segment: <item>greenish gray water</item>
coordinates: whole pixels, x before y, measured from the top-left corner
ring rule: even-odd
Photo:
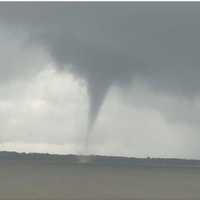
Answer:
[[[4,161],[0,161],[0,199],[4,200],[7,199],[45,200],[49,199],[90,200],[124,200],[128,199],[137,200],[177,200],[200,199],[200,168],[196,167],[186,167],[182,168],[176,167],[124,167],[118,167],[77,164],[70,164],[45,161],[33,161],[29,160],[23,161]]]

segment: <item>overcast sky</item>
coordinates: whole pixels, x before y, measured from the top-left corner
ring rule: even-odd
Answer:
[[[87,133],[88,125],[91,130],[89,137],[89,152],[97,154],[134,156],[143,157],[149,156],[156,157],[200,158],[200,86],[200,38],[200,3],[194,3],[0,3],[0,137],[0,150],[8,150],[32,152],[67,153],[81,153]]]

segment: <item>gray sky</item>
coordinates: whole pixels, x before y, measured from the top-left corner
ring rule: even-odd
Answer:
[[[200,149],[198,142],[200,138],[199,134],[200,98],[199,80],[200,70],[200,39],[200,3],[195,3],[0,3],[0,117],[1,121],[0,150],[35,151],[57,153],[80,153],[83,146],[88,124],[93,128],[90,138],[90,153],[119,155],[166,157],[199,158]]]

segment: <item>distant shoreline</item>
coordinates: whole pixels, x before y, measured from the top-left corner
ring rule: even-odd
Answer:
[[[51,163],[76,164],[88,165],[95,166],[107,166],[116,167],[120,166],[127,167],[182,167],[180,168],[187,167],[191,167],[200,168],[200,160],[190,159],[168,158],[149,158],[151,157],[143,158],[130,157],[114,156],[91,155],[81,155],[71,154],[63,155],[43,153],[21,153],[10,151],[1,151],[0,154],[0,162],[3,161],[30,161],[36,163],[39,161]]]

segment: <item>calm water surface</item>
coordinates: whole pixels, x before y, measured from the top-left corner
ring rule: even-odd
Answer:
[[[186,200],[200,199],[200,168],[193,168],[189,167],[181,168],[160,168],[156,167],[152,168],[132,167],[133,168],[126,167],[90,166],[81,164],[72,165],[53,162],[17,161],[5,161],[0,163],[0,200],[11,199],[21,200],[26,199],[43,200],[52,199],[61,200],[65,199],[74,200],[122,200],[152,200]]]

